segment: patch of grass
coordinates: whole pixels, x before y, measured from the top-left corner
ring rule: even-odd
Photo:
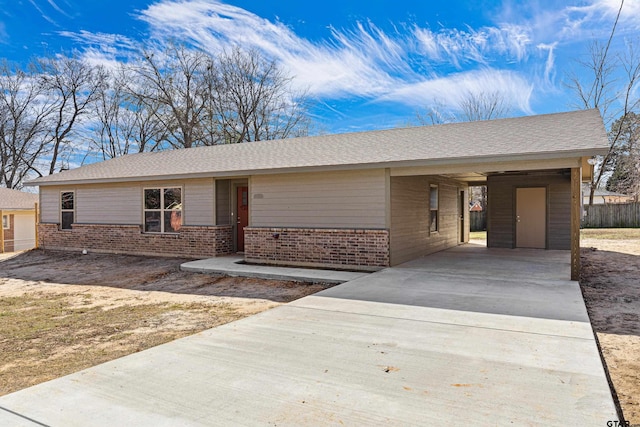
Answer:
[[[606,229],[581,229],[581,238],[599,239],[614,240],[633,240],[640,239],[640,228],[610,228]]]
[[[203,304],[150,304],[118,307],[106,309],[100,306],[86,307],[74,307],[69,301],[69,296],[62,294],[27,294],[20,296],[0,298],[0,353],[2,357],[0,368],[0,396],[32,385],[68,374],[135,352],[139,351],[243,317],[230,307],[218,305],[214,306]],[[180,321],[187,317],[192,321],[195,315],[196,321],[183,325]]]
[[[487,232],[485,231],[477,231],[473,232],[470,232],[469,238],[475,240],[486,240],[487,236]]]

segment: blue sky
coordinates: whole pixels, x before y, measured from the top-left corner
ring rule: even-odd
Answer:
[[[575,61],[585,56],[589,39],[606,40],[619,6],[619,0],[558,1],[550,0],[516,1],[439,1],[325,0],[321,2],[245,0],[214,1],[210,0],[0,0],[0,57],[24,63],[30,58],[77,49],[91,61],[107,65],[128,59],[137,41],[151,40],[160,44],[169,39],[188,41],[213,52],[231,44],[258,49],[268,56],[277,59],[299,88],[307,90],[314,103],[312,112],[321,132],[339,132],[402,126],[432,105],[454,110],[466,93],[500,92],[513,107],[513,116],[566,111],[574,108],[573,97],[565,86],[568,73],[579,69]],[[637,38],[640,33],[640,0],[626,0],[615,44],[620,49],[626,39]]]

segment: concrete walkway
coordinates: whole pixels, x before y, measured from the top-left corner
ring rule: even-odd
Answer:
[[[341,271],[303,268],[285,267],[245,264],[243,256],[237,255],[218,257],[187,262],[181,265],[180,270],[185,271],[207,273],[219,273],[231,276],[252,277],[267,279],[302,281],[307,282],[342,283],[362,277],[370,273],[346,271]]]
[[[0,398],[0,425],[108,426],[241,425],[488,425],[602,426],[617,417],[577,282],[569,282],[569,254],[561,251],[492,250],[468,245],[365,276],[287,305]]]

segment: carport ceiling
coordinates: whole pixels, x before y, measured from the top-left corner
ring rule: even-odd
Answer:
[[[444,174],[443,176],[456,180],[469,183],[471,185],[481,185],[486,184],[487,176],[503,176],[512,175],[525,176],[548,175],[551,173],[555,173],[561,175],[569,176],[570,173],[570,169],[554,169],[552,170],[541,170],[519,171],[504,171],[482,172],[470,172],[460,173]]]
[[[443,176],[456,180],[469,183],[470,184],[474,184],[478,185],[486,183],[487,173],[467,172],[469,173],[464,173],[444,174]]]

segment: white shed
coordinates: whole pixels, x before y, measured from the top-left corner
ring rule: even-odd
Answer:
[[[30,249],[36,247],[36,230],[37,214],[36,210],[38,199],[38,195],[5,188],[0,188],[0,215],[2,222],[2,227],[0,230],[0,253],[9,252],[13,252]]]

